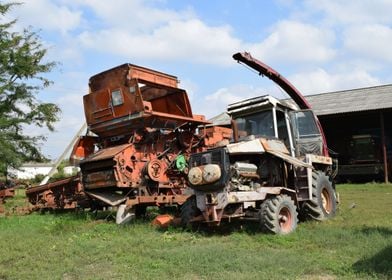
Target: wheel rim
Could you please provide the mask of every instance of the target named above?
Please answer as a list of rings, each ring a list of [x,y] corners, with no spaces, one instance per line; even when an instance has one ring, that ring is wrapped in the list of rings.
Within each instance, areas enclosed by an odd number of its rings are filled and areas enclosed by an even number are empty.
[[[286,207],[284,207],[280,209],[279,214],[279,224],[280,228],[283,233],[287,233],[291,231],[292,229],[292,222],[293,218],[291,214],[290,209]]]
[[[324,187],[321,193],[322,204],[323,208],[327,214],[330,214],[332,210],[332,204],[331,197],[329,191],[325,188]]]

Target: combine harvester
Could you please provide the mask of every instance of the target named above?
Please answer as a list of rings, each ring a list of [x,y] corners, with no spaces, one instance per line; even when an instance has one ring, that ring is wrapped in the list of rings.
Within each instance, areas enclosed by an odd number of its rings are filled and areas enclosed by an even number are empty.
[[[1,205],[4,204],[6,199],[11,198],[15,196],[15,191],[14,184],[13,184],[9,181],[6,180],[5,182],[0,182],[0,214],[5,212],[5,208]]]
[[[333,159],[329,156],[329,152],[322,128],[310,105],[298,90],[288,81],[272,68],[255,59],[248,53],[236,53],[233,58],[257,71],[260,75],[264,75],[279,85],[292,99],[296,104],[280,101],[270,96],[262,96],[235,103],[228,106],[228,113],[232,118],[234,141],[227,145],[191,155],[189,162],[188,184],[194,191],[194,195],[188,198],[181,210],[182,223],[186,226],[196,223],[205,223],[211,226],[219,226],[222,220],[245,219],[258,221],[264,230],[278,234],[288,234],[296,228],[299,214],[303,217],[318,220],[324,220],[334,216],[336,209],[337,197],[333,181],[337,171]]]
[[[319,220],[328,219],[335,214],[338,199],[333,182],[337,171],[328,149],[321,125],[305,98],[293,85],[273,69],[245,53],[237,53],[232,57],[271,79],[287,92],[296,104],[280,101],[270,96],[262,96],[229,105],[228,112],[232,119],[230,128],[214,126],[205,121],[204,117],[193,114],[185,90],[178,88],[178,82],[176,77],[138,66],[125,64],[91,77],[89,83],[90,93],[84,97],[84,107],[89,134],[80,138],[74,147],[71,157],[74,161],[80,161],[81,175],[26,190],[30,201],[34,205],[59,209],[76,207],[98,209],[109,206],[118,208],[116,222],[120,224],[145,213],[147,206],[181,205],[181,219],[184,226],[199,223],[218,226],[222,220],[243,219],[258,220],[264,230],[279,234],[288,234],[296,228],[299,214],[304,217]]]
[[[66,179],[29,188],[26,193],[30,202],[38,208],[65,209],[82,208],[100,209],[104,207],[118,207],[116,223],[123,223],[138,215],[144,215],[147,206],[181,205],[187,199],[186,186],[187,162],[190,154],[214,146],[231,137],[231,129],[210,127],[202,130],[202,136],[196,133],[198,126],[208,124],[203,116],[193,115],[186,91],[178,87],[178,81],[176,77],[132,64],[125,64],[91,77],[89,81],[90,92],[83,97],[88,134],[79,138],[75,145],[71,154],[71,161],[80,163],[81,174]]]
[[[0,204],[4,203],[5,199],[14,197],[15,195],[15,190],[13,186],[7,185],[7,183],[4,183],[0,182]]]

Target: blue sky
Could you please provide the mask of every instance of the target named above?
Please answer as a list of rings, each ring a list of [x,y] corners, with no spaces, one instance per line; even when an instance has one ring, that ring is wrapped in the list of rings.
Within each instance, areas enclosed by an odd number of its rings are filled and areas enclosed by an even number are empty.
[[[39,94],[40,100],[57,103],[62,109],[61,121],[56,125],[56,132],[50,133],[45,130],[28,128],[26,132],[33,134],[46,134],[47,142],[42,145],[43,153],[52,158],[59,156],[84,121],[82,96],[87,94],[88,78],[97,73],[126,62],[152,68],[177,76],[181,82],[180,86],[188,91],[194,113],[212,117],[225,110],[227,104],[243,99],[264,94],[271,94],[278,98],[285,96],[272,82],[260,77],[233,61],[231,55],[239,51],[250,51],[253,56],[268,64],[284,75],[304,94],[311,94],[391,83],[392,41],[392,0],[301,1],[287,0],[263,1],[241,1],[119,0],[106,1],[100,0],[28,0],[24,5],[14,8],[9,17],[18,19],[17,28],[31,26],[39,32],[45,45],[49,50],[48,59],[57,61],[61,64],[49,76],[55,83]]]

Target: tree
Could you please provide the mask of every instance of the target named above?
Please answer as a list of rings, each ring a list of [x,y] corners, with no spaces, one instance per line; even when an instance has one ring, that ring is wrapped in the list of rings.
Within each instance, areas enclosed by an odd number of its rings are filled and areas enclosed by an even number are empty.
[[[27,135],[24,131],[27,126],[46,127],[52,132],[54,129],[53,124],[57,121],[60,110],[58,106],[52,103],[45,103],[38,100],[37,95],[39,91],[49,86],[52,82],[42,75],[51,72],[56,65],[56,62],[45,62],[45,56],[47,51],[41,43],[39,35],[29,27],[20,32],[14,31],[16,20],[3,23],[5,16],[10,9],[18,5],[17,3],[0,3],[0,118],[0,174],[6,174],[6,170],[8,166],[17,167],[26,161],[41,161],[46,160],[40,149],[39,143],[45,140],[44,136],[33,136]]]

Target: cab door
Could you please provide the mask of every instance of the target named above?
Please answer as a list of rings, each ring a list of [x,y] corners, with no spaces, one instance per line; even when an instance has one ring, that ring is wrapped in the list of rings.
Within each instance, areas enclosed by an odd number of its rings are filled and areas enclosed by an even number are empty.
[[[289,113],[291,121],[292,126],[293,138],[294,145],[297,157],[301,157],[307,155],[305,154],[323,155],[323,142],[322,135],[317,124],[315,116],[312,110],[301,110],[299,111],[293,111]]]

